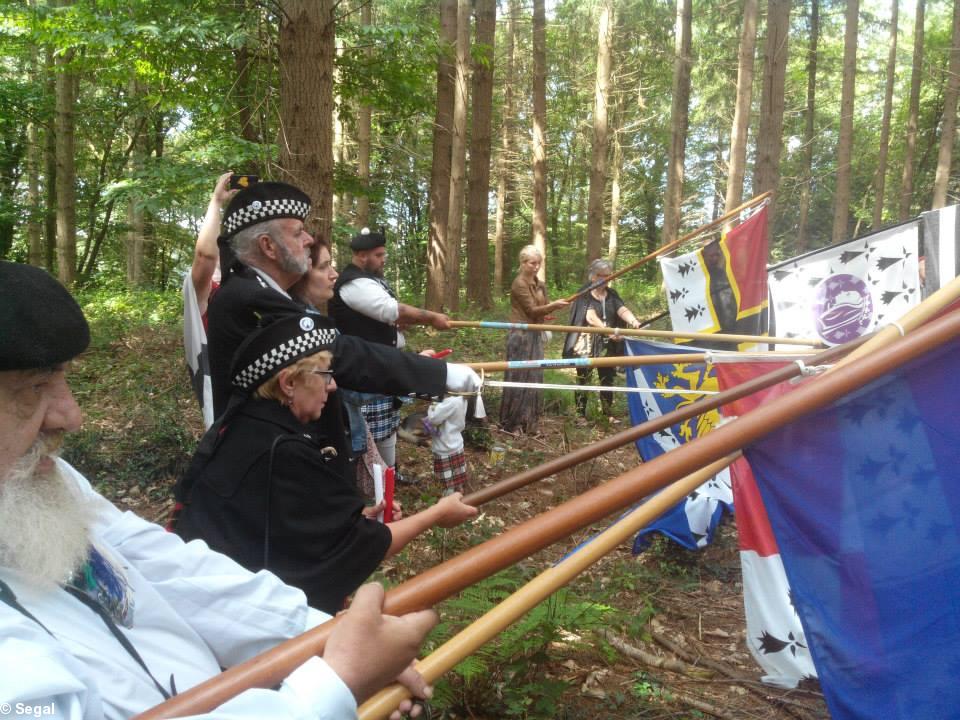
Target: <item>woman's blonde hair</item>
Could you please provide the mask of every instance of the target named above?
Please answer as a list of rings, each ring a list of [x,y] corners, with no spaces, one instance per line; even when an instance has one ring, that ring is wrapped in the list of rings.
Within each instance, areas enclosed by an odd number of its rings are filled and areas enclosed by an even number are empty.
[[[520,264],[535,256],[539,258],[542,262],[543,256],[540,250],[534,244],[530,244],[525,246],[520,250],[519,257]]]
[[[301,376],[314,370],[328,370],[334,357],[330,351],[323,350],[300,359],[283,369],[287,370],[291,375],[294,381]],[[259,397],[265,399],[272,399],[284,403],[286,399],[279,385],[279,371],[256,389],[255,394]]]

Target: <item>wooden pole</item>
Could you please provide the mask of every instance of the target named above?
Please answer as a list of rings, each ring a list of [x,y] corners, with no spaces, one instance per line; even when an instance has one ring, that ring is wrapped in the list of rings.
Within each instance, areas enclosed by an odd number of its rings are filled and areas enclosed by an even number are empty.
[[[593,283],[564,299],[569,302],[597,287],[604,285],[662,255],[675,249],[692,240],[700,235],[717,227],[740,214],[743,210],[757,205],[765,201],[772,196],[772,191],[767,191],[742,204],[712,221],[677,239],[662,246],[639,260],[612,274],[601,282]]]
[[[670,485],[558,563],[545,571],[506,598],[424,659],[417,662],[417,669],[428,683],[432,683],[544,600],[672,508],[685,497],[740,456],[739,451],[719,460]],[[412,696],[405,687],[395,684],[381,691],[362,705],[358,710],[359,720],[380,720],[389,716],[402,700]]]
[[[789,362],[796,359],[810,357],[815,351],[792,350],[790,351],[768,351],[748,353],[731,352],[671,354],[657,355],[608,356],[592,358],[570,358],[462,363],[476,371],[497,372],[515,369],[557,369],[583,367],[627,367],[662,364],[711,362],[721,358],[729,361],[760,362]]]
[[[771,386],[798,376],[802,371],[799,364],[790,364],[712,396],[705,396],[690,404],[607,437],[509,477],[482,488],[464,497],[463,502],[477,507],[536,481],[560,472],[641,438],[735,401]],[[818,353],[806,362],[811,366],[821,366],[833,363],[867,340],[869,335]]]
[[[801,338],[784,338],[768,336],[672,331],[645,329],[619,328],[566,325],[500,322],[494,321],[450,321],[451,328],[478,328],[535,331],[570,332],[616,335],[627,337],[635,337],[684,338],[716,342],[798,345],[820,347],[824,345],[820,340]]]
[[[824,406],[960,335],[960,312],[953,312],[933,321],[891,344],[884,352],[871,354],[854,363],[814,378],[784,396],[778,397],[698,438],[629,471],[444,562],[388,591],[383,611],[396,615],[431,607],[450,596],[625,507],[720,458]],[[137,716],[141,720],[150,720],[208,712],[250,687],[273,687],[312,656],[321,654],[334,623],[334,619],[228,670]]]

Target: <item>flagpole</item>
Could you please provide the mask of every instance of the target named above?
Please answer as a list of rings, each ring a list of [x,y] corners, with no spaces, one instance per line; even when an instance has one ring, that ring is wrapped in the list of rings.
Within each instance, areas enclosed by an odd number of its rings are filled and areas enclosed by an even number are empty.
[[[733,462],[741,453],[735,452],[673,483],[603,531],[574,552],[527,583],[435,650],[427,657],[417,662],[416,667],[427,683],[433,683],[465,658],[472,654],[544,600],[672,508],[686,496]],[[382,690],[363,704],[358,711],[359,720],[380,720],[389,716],[403,700],[413,696],[403,685],[395,684]]]
[[[752,379],[712,396],[704,397],[690,404],[634,426],[558,457],[486,486],[464,497],[463,502],[475,506],[479,506],[543,478],[551,476],[625,445],[647,435],[654,433],[800,375],[804,371],[798,360],[788,365]],[[868,340],[868,335],[820,352],[805,361],[811,367],[829,365]]]
[[[579,358],[553,358],[534,360],[493,361],[466,363],[462,364],[478,372],[497,372],[509,370],[536,369],[556,369],[586,367],[627,367],[660,364],[711,363],[728,361],[735,362],[789,362],[799,358],[811,357],[816,351],[791,350],[785,351],[734,352],[720,351],[705,353],[692,352],[680,354],[611,356]]]
[[[748,413],[576,497],[536,517],[526,521],[391,589],[385,596],[384,613],[398,615],[431,607],[465,588],[580,530],[730,453],[872,381],[960,335],[960,312],[953,312],[931,322],[891,344],[883,353],[872,353],[855,363],[817,377],[787,394],[767,402]],[[308,659],[321,653],[336,622],[335,618],[230,669],[137,716],[138,720],[151,720],[208,712],[250,687],[273,687]]]
[[[580,296],[595,288],[608,283],[658,257],[679,247],[704,233],[709,231],[735,217],[745,209],[758,205],[772,196],[772,191],[766,191],[706,224],[679,238],[660,247],[639,260],[612,274],[607,278],[589,285],[564,299],[571,302]]]
[[[823,348],[823,342],[817,339],[797,338],[784,338],[768,336],[716,333],[673,331],[646,329],[620,328],[567,325],[519,323],[492,321],[484,321],[450,320],[450,328],[475,328],[535,331],[570,332],[639,337],[682,338],[715,342],[747,343],[814,346]]]

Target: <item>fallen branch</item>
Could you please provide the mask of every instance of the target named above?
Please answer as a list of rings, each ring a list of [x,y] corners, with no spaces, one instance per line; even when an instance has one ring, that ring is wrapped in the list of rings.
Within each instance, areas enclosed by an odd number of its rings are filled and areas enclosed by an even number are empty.
[[[685,662],[664,656],[658,656],[643,650],[628,643],[622,638],[608,630],[604,630],[602,634],[604,638],[610,645],[623,654],[650,667],[657,668],[689,676],[702,678],[711,676],[713,671],[699,669]]]

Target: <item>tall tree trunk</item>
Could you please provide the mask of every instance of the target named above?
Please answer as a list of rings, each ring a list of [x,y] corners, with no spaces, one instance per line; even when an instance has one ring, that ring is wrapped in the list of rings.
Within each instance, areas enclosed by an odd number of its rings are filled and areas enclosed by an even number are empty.
[[[621,190],[620,179],[622,160],[622,150],[619,140],[619,133],[615,130],[613,134],[613,159],[611,171],[611,188],[610,219],[607,257],[615,267],[618,254],[618,233],[621,210]]]
[[[597,59],[594,100],[593,135],[592,156],[587,217],[587,231],[586,246],[588,262],[600,257],[602,247],[604,204],[607,179],[608,141],[608,103],[611,68],[611,55],[613,24],[613,0],[603,0],[599,9],[598,26]]]
[[[807,249],[807,229],[813,178],[812,169],[814,150],[816,81],[817,69],[817,57],[820,27],[819,16],[819,0],[811,0],[810,17],[810,30],[807,66],[807,88],[804,137],[804,151],[796,251],[800,255]]]
[[[362,103],[358,109],[357,116],[357,131],[358,177],[361,187],[361,193],[357,196],[356,207],[356,227],[361,228],[369,225],[370,219],[369,187],[370,173],[372,109],[369,103]],[[361,6],[361,25],[366,26],[372,25],[371,2],[363,2]],[[366,48],[365,53],[370,56],[371,48]]]
[[[346,130],[343,120],[343,109],[345,101],[342,95],[335,94],[334,101],[333,130],[333,143],[332,150],[335,168],[342,168],[346,166],[347,155],[346,148]],[[349,210],[344,204],[344,193],[335,191],[332,198],[331,210],[334,223],[343,218]],[[340,88],[340,71],[338,63],[334,70],[334,88]],[[338,58],[343,54],[343,40],[338,37],[335,42],[336,46],[336,54]],[[339,263],[335,243],[331,248],[334,262]]]
[[[451,54],[456,42],[457,0],[440,0],[440,40],[442,44],[437,63],[437,103],[433,133],[433,151],[430,198],[430,225],[427,260],[427,281],[425,303],[427,309],[437,311],[442,308],[446,295],[446,269],[448,261],[447,227],[450,199],[450,173],[454,92],[454,67]]]
[[[685,145],[688,131],[690,82],[692,65],[691,50],[692,0],[676,0],[675,49],[672,96],[671,125],[672,129],[666,192],[664,207],[663,242],[669,242],[677,237],[681,223],[684,175]]]
[[[738,57],[738,67],[736,97],[733,124],[731,129],[728,176],[724,205],[725,211],[737,207],[742,203],[745,173],[747,142],[751,110],[757,28],[758,0],[744,0],[742,26]]]
[[[333,77],[335,53],[335,0],[281,0],[281,21],[279,41],[281,120],[280,161],[284,180],[299,187],[312,198],[311,216],[307,220],[308,230],[317,237],[330,241],[332,234],[333,161]]]
[[[460,266],[465,190],[467,134],[467,117],[469,94],[470,48],[470,36],[471,0],[458,0],[453,126],[451,157],[451,185],[448,218],[448,261],[446,269],[446,306],[452,312],[459,310]]]
[[[943,208],[946,204],[952,159],[952,151],[955,139],[958,92],[960,88],[960,0],[953,0],[953,20],[951,48],[949,58],[946,89],[944,93],[944,106],[937,165],[934,183],[932,209]]]
[[[468,187],[467,236],[467,294],[469,301],[487,310],[492,304],[489,273],[488,234],[491,140],[491,127],[495,48],[496,14],[496,0],[476,0],[475,51],[478,61],[473,68],[473,106]]]
[[[71,286],[76,278],[76,222],[75,167],[75,108],[78,84],[78,79],[69,66],[76,51],[72,48],[59,55],[56,61],[58,72],[56,79],[56,175],[57,190],[56,241],[58,278],[66,286]],[[57,7],[68,7],[73,0],[58,0]]]
[[[52,109],[51,118],[45,126],[44,137],[44,180],[45,202],[44,235],[45,267],[52,272],[55,267],[55,255],[57,231],[57,166],[56,143],[56,70],[52,50],[48,47],[45,51],[45,93],[48,107]]]
[[[846,7],[845,33],[840,114],[840,127],[837,154],[837,162],[835,200],[832,236],[832,242],[837,243],[847,238],[851,192],[853,136],[853,122],[856,70],[856,60],[859,14],[859,0],[847,0]]]
[[[768,212],[768,223],[772,230],[776,206],[776,198],[780,177],[779,166],[782,149],[782,137],[786,68],[788,56],[788,37],[791,0],[768,0],[764,71],[762,83],[759,129],[757,139],[757,154],[754,170],[754,195],[771,190],[774,194]]]
[[[914,160],[919,119],[919,111],[924,45],[925,0],[917,0],[914,30],[914,43],[911,78],[911,85],[906,128],[905,148],[902,173],[898,217],[900,221],[909,219],[913,196]]]
[[[28,263],[41,268],[44,264],[43,233],[41,221],[43,210],[40,189],[40,165],[42,154],[38,124],[35,119],[30,119],[26,129],[26,143],[27,207],[26,233],[28,242]],[[29,50],[29,76],[33,86],[41,86],[41,72],[36,48],[32,46]]]
[[[881,226],[884,206],[885,182],[889,144],[891,112],[896,69],[896,54],[898,35],[898,10],[899,0],[891,0],[891,34],[887,68],[885,95],[876,177],[872,227],[875,231]]]
[[[140,196],[129,196],[127,206],[126,271],[126,284],[131,287],[141,287],[144,283],[145,219]],[[144,147],[145,143],[141,135],[142,128],[145,121],[141,113],[134,112],[129,119],[129,135],[132,148],[128,165],[131,174],[135,176],[142,171],[145,159]],[[134,79],[128,82],[128,95],[133,105],[140,105],[144,87]]]
[[[519,12],[518,0],[509,0],[505,54],[506,62],[501,132],[501,150],[498,160],[498,181],[494,244],[495,248],[494,267],[494,296],[500,298],[504,292],[504,279],[509,273],[510,254],[507,250],[506,224],[512,215],[513,200],[512,163],[514,158],[513,135],[516,19]]]
[[[532,89],[533,107],[533,197],[532,242],[538,249],[543,259],[538,275],[542,282],[546,279],[547,254],[546,249],[547,199],[546,119],[546,25],[544,0],[533,0],[533,85]]]

